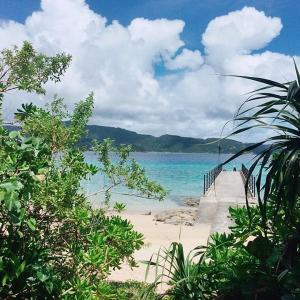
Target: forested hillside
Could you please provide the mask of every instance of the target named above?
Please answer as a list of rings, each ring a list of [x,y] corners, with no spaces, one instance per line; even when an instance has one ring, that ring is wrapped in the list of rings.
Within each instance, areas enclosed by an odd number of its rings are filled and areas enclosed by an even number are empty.
[[[218,142],[214,143],[213,142],[218,140],[218,138],[212,138],[204,139],[198,138],[184,137],[173,135],[164,135],[157,137],[151,135],[139,134],[138,133],[120,128],[109,127],[93,125],[88,125],[88,135],[81,140],[81,144],[90,146],[93,139],[102,140],[106,138],[110,138],[114,140],[117,145],[124,144],[129,144],[133,145],[135,151],[146,151],[169,152],[201,153],[218,153]],[[235,153],[249,145],[241,142],[230,139],[225,139],[220,142],[221,152],[224,153]]]
[[[249,143],[244,143],[230,139],[225,139],[219,142],[218,143],[219,138],[209,138],[205,139],[188,137],[183,137],[175,135],[168,135],[168,134],[157,137],[151,135],[141,134],[131,131],[125,129],[112,127],[93,125],[87,125],[87,129],[88,133],[87,136],[81,139],[79,144],[87,146],[89,149],[92,145],[92,141],[95,140],[101,141],[107,138],[113,139],[116,145],[128,144],[132,145],[135,151],[148,152],[171,152],[194,153],[218,153],[218,146],[219,144],[221,153],[235,153],[250,145]],[[7,126],[8,129],[15,130],[17,126]]]

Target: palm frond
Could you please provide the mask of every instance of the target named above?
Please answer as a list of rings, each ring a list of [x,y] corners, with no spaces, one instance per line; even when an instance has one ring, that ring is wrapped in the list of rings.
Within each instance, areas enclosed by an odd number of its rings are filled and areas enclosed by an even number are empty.
[[[272,197],[276,195],[275,213],[281,209],[285,211],[285,216],[290,219],[294,219],[292,212],[300,195],[300,85],[300,74],[294,60],[295,71],[297,80],[281,83],[268,79],[257,77],[228,75],[249,80],[265,85],[251,92],[249,96],[239,108],[234,118],[234,120],[237,124],[231,135],[235,135],[253,130],[266,132],[266,135],[272,133],[272,135],[246,148],[234,155],[223,164],[225,164],[247,152],[257,149],[263,145],[268,146],[262,149],[255,157],[249,170],[248,178],[246,179],[245,186],[247,186],[250,176],[257,171],[256,184],[258,203],[262,217],[262,222],[266,227],[266,207]],[[249,201],[246,199],[247,207]]]

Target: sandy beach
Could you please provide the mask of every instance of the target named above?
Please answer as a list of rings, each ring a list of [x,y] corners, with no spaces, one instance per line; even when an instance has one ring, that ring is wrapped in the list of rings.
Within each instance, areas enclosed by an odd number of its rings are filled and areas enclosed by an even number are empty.
[[[140,262],[142,261],[149,260],[152,254],[157,252],[162,247],[169,247],[173,241],[181,242],[187,254],[188,252],[197,246],[202,245],[206,245],[210,230],[210,224],[198,224],[190,226],[166,224],[154,221],[153,215],[148,215],[124,213],[121,216],[131,221],[135,229],[143,234],[145,238],[143,248],[136,252],[134,256],[139,266],[131,270],[129,266],[125,263],[122,265],[122,269],[113,271],[109,278],[110,280],[117,281],[122,281],[133,280],[144,281],[145,277],[146,265]],[[153,279],[153,274],[150,273],[150,275],[147,280],[150,283]]]

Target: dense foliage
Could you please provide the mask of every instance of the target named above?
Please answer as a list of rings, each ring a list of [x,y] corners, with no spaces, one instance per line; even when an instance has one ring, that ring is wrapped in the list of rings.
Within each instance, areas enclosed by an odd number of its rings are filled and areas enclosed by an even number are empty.
[[[149,262],[149,266],[154,265],[160,273],[152,286],[156,286],[162,282],[166,282],[171,286],[165,295],[171,295],[172,299],[266,299],[270,300],[295,299],[300,299],[300,75],[295,65],[297,80],[283,84],[267,79],[241,76],[243,78],[266,84],[267,85],[253,92],[241,107],[235,117],[238,126],[232,134],[236,134],[254,129],[263,130],[269,137],[246,148],[230,158],[226,163],[247,152],[265,145],[254,159],[245,186],[247,196],[248,181],[252,173],[258,171],[256,186],[258,198],[258,206],[252,207],[246,200],[246,207],[230,208],[230,214],[235,224],[231,229],[230,234],[213,234],[207,246],[197,248],[186,257],[181,244],[173,243],[169,249],[162,250],[156,257]]]
[[[82,181],[87,180],[99,171],[107,177],[108,186],[100,187],[105,196],[107,206],[110,201],[110,190],[118,185],[123,185],[139,196],[163,199],[166,194],[162,187],[147,178],[145,172],[130,156],[129,147],[114,148],[108,139],[101,144],[96,143],[94,149],[99,159],[99,166],[88,164],[85,160],[83,149],[77,147],[78,140],[85,134],[86,126],[93,109],[93,94],[76,104],[73,114],[68,114],[61,98],[56,98],[43,109],[31,104],[25,104],[14,114],[21,130],[8,132],[1,123],[0,131],[0,299],[126,299],[126,295],[119,292],[105,281],[112,269],[119,268],[123,261],[127,261],[131,266],[136,266],[132,253],[143,245],[143,236],[134,230],[131,223],[117,215],[108,215],[104,209],[94,209],[89,202],[82,186]],[[50,58],[35,51],[29,43],[24,43],[23,48],[3,51],[0,61],[1,81],[0,99],[2,104],[5,92],[14,89],[40,93],[45,93],[43,86],[48,80],[59,81],[70,61],[70,57],[62,54]],[[114,205],[118,211],[124,209],[123,204]]]
[[[147,299],[147,292],[163,283],[171,287],[162,297],[169,297],[177,300],[189,299],[193,300],[200,299],[226,299],[230,300],[237,299],[245,300],[260,299],[299,299],[300,293],[299,279],[300,275],[298,262],[286,269],[283,252],[284,251],[283,238],[286,234],[284,224],[275,225],[266,237],[261,226],[261,218],[258,208],[251,207],[250,210],[253,218],[250,228],[247,208],[230,208],[230,214],[235,224],[231,229],[231,234],[216,233],[211,236],[207,246],[200,246],[191,251],[188,255],[185,255],[182,244],[172,243],[169,249],[163,249],[149,261],[149,267],[155,266],[158,275],[154,283],[143,294],[143,299]]]

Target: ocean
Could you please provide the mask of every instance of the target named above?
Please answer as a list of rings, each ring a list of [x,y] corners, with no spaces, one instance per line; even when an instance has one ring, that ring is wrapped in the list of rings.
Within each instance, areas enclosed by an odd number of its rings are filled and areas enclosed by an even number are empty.
[[[135,152],[131,154],[134,159],[142,165],[145,169],[149,178],[158,182],[168,191],[168,196],[164,201],[160,202],[154,200],[125,196],[118,194],[124,190],[119,189],[112,193],[112,204],[115,202],[123,202],[126,206],[128,211],[135,212],[140,212],[155,211],[164,209],[177,208],[183,205],[184,199],[188,197],[200,197],[203,193],[203,178],[206,173],[213,168],[230,157],[231,154],[195,153],[173,153],[151,152]],[[93,194],[101,189],[106,181],[102,174],[97,174],[88,181],[84,182],[83,187],[88,195]],[[224,167],[226,170],[231,170],[235,167],[239,170],[242,163],[249,165],[253,156],[251,153],[240,157]],[[89,197],[94,206],[102,206],[104,195],[100,193]],[[86,152],[87,162],[99,165],[95,155],[90,152]]]

